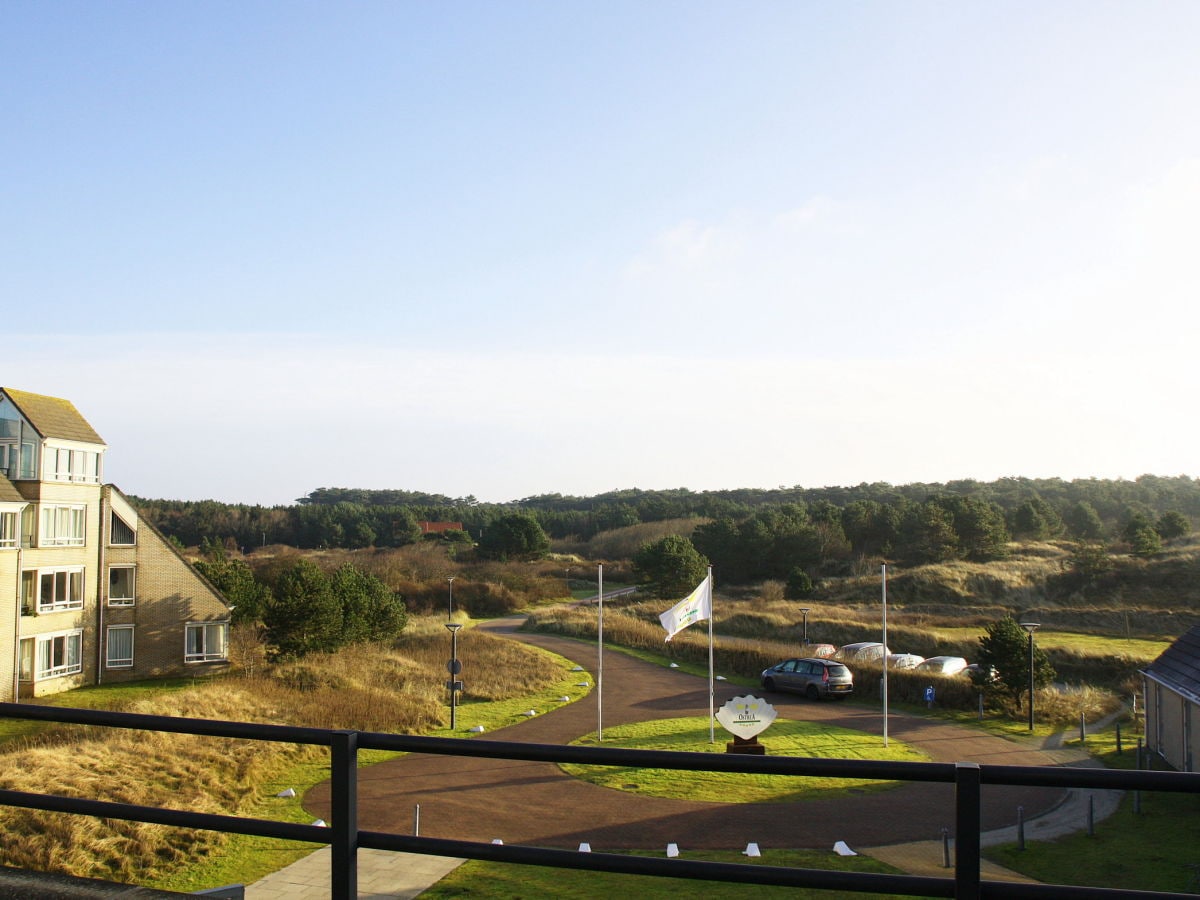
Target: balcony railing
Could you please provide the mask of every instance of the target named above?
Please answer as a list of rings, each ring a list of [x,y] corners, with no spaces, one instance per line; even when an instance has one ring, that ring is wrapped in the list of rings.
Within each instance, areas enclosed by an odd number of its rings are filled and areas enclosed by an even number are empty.
[[[363,848],[553,867],[715,881],[829,889],[849,893],[883,893],[955,898],[1155,898],[1195,896],[1188,894],[982,880],[980,873],[981,791],[983,784],[1200,793],[1200,774],[1096,769],[770,757],[529,744],[229,722],[19,704],[1,703],[0,716],[161,732],[325,746],[331,750],[331,823],[327,827],[6,790],[0,790],[0,805],[319,843],[331,845],[330,896],[342,900],[357,898],[357,849]],[[840,778],[862,778],[954,784],[954,861],[952,877],[942,878],[665,859],[453,840],[359,830],[357,823],[357,755],[365,749],[529,761]]]

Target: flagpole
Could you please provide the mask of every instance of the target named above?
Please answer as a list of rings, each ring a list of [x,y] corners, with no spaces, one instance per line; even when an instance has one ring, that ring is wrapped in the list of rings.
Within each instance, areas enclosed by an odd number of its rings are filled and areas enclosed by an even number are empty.
[[[603,565],[598,563],[598,656],[596,686],[597,690],[597,741],[602,743],[602,701],[603,679],[603,601],[604,597],[603,586]]]
[[[708,638],[709,642],[708,653],[709,685],[710,713],[710,743],[715,743],[715,700],[714,677],[713,628],[714,613],[712,609],[713,591],[712,566],[709,566],[707,572],[709,609],[708,624]]]
[[[882,602],[882,626],[883,660],[882,697],[883,705],[883,746],[888,747],[888,671],[887,618],[887,567],[884,563],[881,568]]]

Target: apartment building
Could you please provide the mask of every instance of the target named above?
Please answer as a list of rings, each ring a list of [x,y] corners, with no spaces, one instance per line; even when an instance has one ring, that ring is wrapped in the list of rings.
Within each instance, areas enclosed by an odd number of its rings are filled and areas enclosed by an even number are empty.
[[[102,483],[107,445],[69,401],[0,387],[0,699],[37,697],[86,685],[218,671],[226,667],[230,607],[218,591],[192,568],[166,539],[143,519],[115,486]]]

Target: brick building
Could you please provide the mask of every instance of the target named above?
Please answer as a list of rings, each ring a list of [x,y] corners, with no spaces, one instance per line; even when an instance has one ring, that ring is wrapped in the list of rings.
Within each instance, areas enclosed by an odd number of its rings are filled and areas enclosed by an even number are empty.
[[[230,608],[219,592],[193,569],[164,537],[143,519],[115,486],[103,484],[104,442],[69,401],[0,387],[0,611],[0,664],[0,699],[39,696],[91,684],[214,671],[226,667]]]

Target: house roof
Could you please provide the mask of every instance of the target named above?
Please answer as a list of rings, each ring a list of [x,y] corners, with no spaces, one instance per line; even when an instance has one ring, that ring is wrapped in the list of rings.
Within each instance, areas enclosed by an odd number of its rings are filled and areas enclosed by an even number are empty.
[[[26,503],[25,499],[16,489],[9,479],[0,473],[0,502],[9,502]]]
[[[1200,626],[1195,626],[1177,640],[1143,671],[1149,676],[1160,683],[1192,698],[1200,698]]]
[[[104,445],[104,441],[68,400],[11,389],[3,387],[4,392],[38,433],[44,438],[55,438]]]

